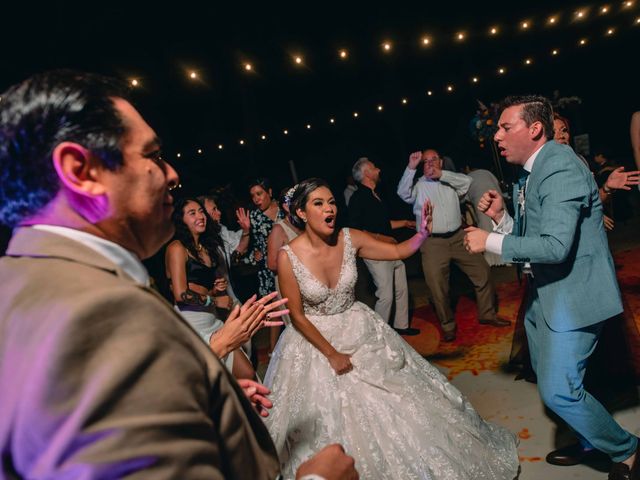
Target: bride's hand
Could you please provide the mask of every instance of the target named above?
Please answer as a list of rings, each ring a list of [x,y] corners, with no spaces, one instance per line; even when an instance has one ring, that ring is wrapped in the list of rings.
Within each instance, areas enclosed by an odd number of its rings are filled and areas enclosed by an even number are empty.
[[[422,213],[420,227],[420,232],[423,232],[427,234],[427,236],[431,235],[433,224],[433,206],[428,198],[424,203],[422,209]]]
[[[328,360],[331,366],[338,375],[341,375],[350,372],[353,368],[353,366],[350,359],[350,355],[344,354],[336,351],[336,352],[329,356]]]

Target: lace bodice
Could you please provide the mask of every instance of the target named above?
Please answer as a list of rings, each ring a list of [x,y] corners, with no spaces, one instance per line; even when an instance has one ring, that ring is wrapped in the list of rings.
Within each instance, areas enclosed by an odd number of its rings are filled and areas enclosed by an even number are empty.
[[[342,232],[344,249],[342,263],[338,282],[334,288],[330,288],[316,278],[298,258],[288,245],[282,247],[287,253],[291,262],[294,274],[300,289],[305,315],[332,315],[341,313],[348,309],[355,302],[354,289],[357,278],[357,271],[355,258],[356,252],[351,243],[349,228],[344,228]]]

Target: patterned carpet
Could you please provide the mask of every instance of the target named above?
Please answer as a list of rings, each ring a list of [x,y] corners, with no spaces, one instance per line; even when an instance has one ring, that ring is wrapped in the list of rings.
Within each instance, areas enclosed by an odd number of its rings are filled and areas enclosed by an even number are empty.
[[[441,335],[440,328],[432,308],[428,306],[417,309],[413,314],[412,326],[420,329],[422,334],[412,337],[405,337],[406,341],[432,362],[448,369],[450,379],[467,370],[475,375],[484,370],[497,370],[503,367],[508,359],[515,321],[523,293],[523,288],[516,281],[499,284],[496,288],[499,300],[499,316],[512,321],[512,327],[498,328],[478,324],[474,299],[461,296],[456,307],[457,339],[451,343],[440,342]],[[625,308],[624,321],[627,334],[626,340],[635,365],[640,364],[640,320],[640,247],[616,253],[614,257]]]

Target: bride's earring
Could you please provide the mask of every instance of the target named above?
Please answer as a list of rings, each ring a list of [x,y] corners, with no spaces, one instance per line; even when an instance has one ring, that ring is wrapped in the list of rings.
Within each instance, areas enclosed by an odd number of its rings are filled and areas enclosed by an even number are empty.
[[[307,223],[307,219],[306,218],[302,218],[303,222],[306,223]]]

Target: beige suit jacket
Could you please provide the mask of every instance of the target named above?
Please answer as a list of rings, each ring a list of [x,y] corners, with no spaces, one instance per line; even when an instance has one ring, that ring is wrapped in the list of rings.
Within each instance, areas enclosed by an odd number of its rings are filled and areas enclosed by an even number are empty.
[[[0,260],[0,450],[2,457],[0,478],[84,478],[215,479],[224,478],[269,479],[278,477],[279,466],[275,449],[264,425],[232,377],[188,324],[155,291],[138,285],[110,261],[84,245],[49,232],[24,227],[15,232],[5,257]]]

